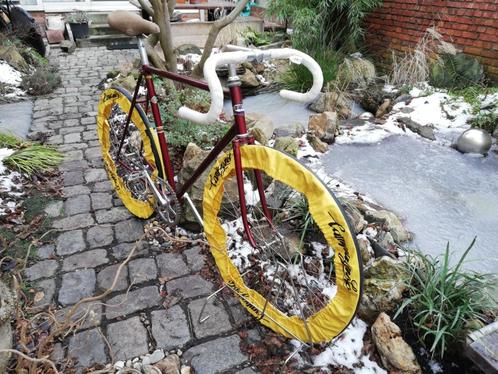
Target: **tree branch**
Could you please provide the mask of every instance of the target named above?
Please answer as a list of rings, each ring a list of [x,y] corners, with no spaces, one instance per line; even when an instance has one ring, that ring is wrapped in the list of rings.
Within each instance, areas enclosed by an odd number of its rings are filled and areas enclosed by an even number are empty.
[[[150,15],[148,16],[154,17],[154,11],[152,7],[144,0],[138,0],[139,3],[142,9],[143,9]]]
[[[163,0],[163,3],[159,0],[151,0],[152,6],[154,9],[154,22],[160,27],[159,41],[164,54],[166,67],[169,71],[176,72],[176,57],[173,50],[173,44],[170,25],[170,19],[169,14],[165,14],[165,9],[168,9],[168,5],[167,0]]]
[[[208,37],[205,43],[203,53],[199,62],[195,67],[192,73],[192,75],[199,77],[203,76],[203,68],[206,60],[210,56],[215,43],[219,33],[222,29],[231,23],[236,19],[247,4],[250,0],[241,0],[237,5],[229,14],[222,18],[215,21],[211,27],[209,32]]]

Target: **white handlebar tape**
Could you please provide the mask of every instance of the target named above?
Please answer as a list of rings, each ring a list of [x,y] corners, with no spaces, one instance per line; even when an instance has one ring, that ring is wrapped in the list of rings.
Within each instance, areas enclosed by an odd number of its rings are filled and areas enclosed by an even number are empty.
[[[198,123],[203,124],[211,123],[217,120],[223,109],[223,90],[219,79],[216,73],[216,67],[220,65],[229,64],[234,64],[254,59],[283,59],[287,58],[295,63],[302,64],[309,69],[313,77],[313,84],[310,90],[306,93],[302,93],[286,90],[279,91],[282,98],[306,103],[314,100],[320,93],[323,83],[323,75],[320,67],[316,61],[306,54],[300,51],[286,48],[287,49],[273,49],[261,51],[256,50],[231,52],[222,53],[211,55],[206,61],[204,67],[204,76],[209,86],[211,97],[211,105],[208,113],[202,113],[191,109],[184,106],[179,109],[178,116],[185,119]]]

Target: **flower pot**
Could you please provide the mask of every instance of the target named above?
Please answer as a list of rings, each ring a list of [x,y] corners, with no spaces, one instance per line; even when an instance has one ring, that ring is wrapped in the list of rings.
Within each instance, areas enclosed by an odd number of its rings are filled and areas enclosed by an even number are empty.
[[[89,28],[88,23],[69,23],[74,39],[80,39],[87,38],[89,34]]]

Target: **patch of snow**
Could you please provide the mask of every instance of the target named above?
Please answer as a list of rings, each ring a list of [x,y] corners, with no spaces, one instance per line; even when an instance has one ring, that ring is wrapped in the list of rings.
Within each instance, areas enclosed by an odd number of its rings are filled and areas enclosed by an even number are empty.
[[[414,98],[407,104],[403,102],[397,103],[384,123],[367,122],[366,124],[344,130],[336,139],[336,144],[370,144],[377,143],[393,135],[403,135],[413,137],[420,137],[407,128],[402,128],[398,122],[399,117],[408,117],[419,125],[432,127],[435,131],[436,142],[442,145],[452,145],[461,133],[469,127],[467,123],[472,116],[471,111],[471,106],[461,98],[451,98],[446,92],[434,92],[427,95],[432,89],[429,85],[413,88],[410,93]]]
[[[9,65],[6,61],[0,60],[0,82],[6,84],[14,86],[19,86],[21,82],[22,78],[22,74],[18,71]]]
[[[432,360],[430,360],[429,363],[429,365],[432,371],[432,373],[436,374],[439,373],[443,373],[443,369],[441,364],[439,362]]]
[[[7,169],[3,164],[2,160],[11,155],[15,151],[7,148],[0,148],[0,192],[4,198],[0,197],[0,217],[8,212],[15,210],[17,203],[19,197],[22,196],[22,184],[18,183],[22,175],[17,172],[12,172]]]
[[[3,160],[4,159],[14,153],[14,150],[6,148],[0,148],[0,174],[3,174],[7,170],[5,166],[4,166],[2,162]]]
[[[367,329],[367,324],[362,320],[355,318],[345,331],[338,337],[321,353],[313,358],[313,365],[322,367],[333,366],[343,366],[353,370],[356,373],[388,373],[381,368],[367,356],[362,353],[364,335]]]

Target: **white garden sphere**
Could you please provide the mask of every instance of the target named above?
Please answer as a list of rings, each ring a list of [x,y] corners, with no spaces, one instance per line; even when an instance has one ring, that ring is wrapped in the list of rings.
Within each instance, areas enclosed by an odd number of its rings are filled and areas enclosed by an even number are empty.
[[[472,128],[465,131],[461,134],[457,140],[456,147],[460,152],[467,153],[475,153],[486,154],[489,150],[491,146],[492,142],[491,136],[487,131],[480,129]]]

